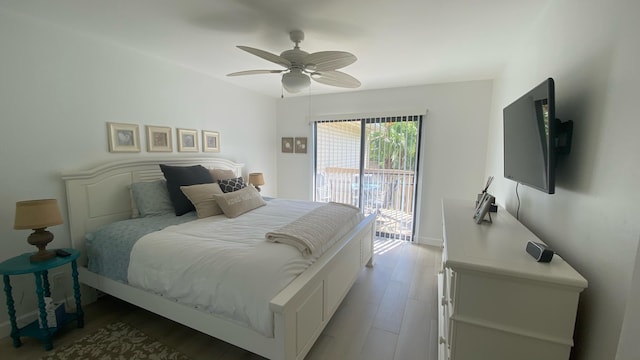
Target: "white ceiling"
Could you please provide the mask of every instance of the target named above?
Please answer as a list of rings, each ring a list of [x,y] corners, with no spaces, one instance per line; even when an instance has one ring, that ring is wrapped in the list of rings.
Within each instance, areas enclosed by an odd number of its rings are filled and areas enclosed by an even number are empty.
[[[0,0],[0,9],[24,14],[130,47],[197,70],[224,81],[274,97],[279,97],[281,92],[280,75],[275,74],[229,77],[224,75],[236,71],[256,69],[279,69],[279,66],[238,49],[235,45],[246,45],[278,54],[293,47],[288,35],[290,30],[299,29],[305,31],[305,39],[300,46],[307,52],[338,50],[351,52],[359,58],[357,62],[341,70],[359,79],[362,83],[360,90],[493,78],[513,50],[517,49],[521,40],[550,0],[258,0]],[[354,91],[313,83],[308,94]]]

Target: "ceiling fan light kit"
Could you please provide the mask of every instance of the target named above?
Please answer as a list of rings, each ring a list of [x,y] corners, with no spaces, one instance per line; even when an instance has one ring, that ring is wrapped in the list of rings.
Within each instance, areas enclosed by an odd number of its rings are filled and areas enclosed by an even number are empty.
[[[310,79],[307,75],[303,74],[300,69],[293,69],[289,72],[282,75],[282,84],[285,89],[290,93],[297,93],[306,88],[310,87]]]
[[[285,51],[278,55],[262,50],[245,46],[238,46],[240,49],[286,68],[282,70],[250,70],[231,73],[226,76],[236,76],[275,73],[283,73],[281,82],[285,90],[290,93],[297,93],[310,86],[311,79],[321,84],[346,88],[356,88],[361,85],[360,81],[350,75],[336,70],[349,65],[358,60],[353,54],[341,51],[324,51],[309,54],[299,48],[299,44],[304,38],[304,33],[299,30],[290,31],[290,38],[295,44],[293,49]]]

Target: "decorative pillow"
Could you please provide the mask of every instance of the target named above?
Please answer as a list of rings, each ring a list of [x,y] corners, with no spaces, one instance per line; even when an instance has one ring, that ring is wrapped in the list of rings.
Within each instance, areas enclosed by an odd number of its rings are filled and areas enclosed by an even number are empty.
[[[187,186],[181,186],[180,189],[192,203],[196,209],[198,218],[202,218],[222,214],[223,212],[219,205],[213,197],[214,194],[224,194],[217,183],[210,183],[208,184],[202,184]]]
[[[131,184],[131,191],[133,200],[139,213],[140,217],[145,217],[159,215],[163,215],[168,213],[172,213],[174,209],[168,193],[166,182],[163,180],[155,180],[157,181],[141,182]]]
[[[213,196],[216,200],[218,204],[222,209],[225,215],[230,218],[234,218],[242,214],[262,206],[266,205],[266,203],[255,188],[251,187],[245,187],[236,191]]]
[[[228,193],[237,191],[246,187],[246,186],[242,177],[238,177],[236,178],[229,179],[223,180],[218,180],[218,185],[219,183],[220,187],[224,193]]]
[[[167,182],[167,189],[176,214],[178,217],[189,212],[195,210],[194,206],[182,192],[179,186],[188,186],[197,184],[212,183],[213,181],[209,172],[207,169],[200,165],[190,166],[185,167],[179,166],[172,166],[160,164],[160,167],[164,175]]]
[[[231,179],[236,177],[236,175],[233,170],[225,169],[209,169],[209,171],[212,177],[214,182],[216,182],[220,180],[224,180]]]
[[[132,219],[139,218],[140,216],[140,214],[137,208],[132,189],[131,190],[131,185],[129,185],[128,188],[130,200],[131,213],[131,217]]]

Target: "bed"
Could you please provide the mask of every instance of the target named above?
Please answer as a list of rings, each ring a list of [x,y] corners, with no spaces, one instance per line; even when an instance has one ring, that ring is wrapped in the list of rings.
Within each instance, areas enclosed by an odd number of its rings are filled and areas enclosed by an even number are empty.
[[[201,165],[207,168],[232,170],[238,176],[242,175],[243,165],[221,158],[151,158],[124,160],[106,163],[88,170],[67,172],[62,175],[66,188],[70,230],[72,247],[83,252],[78,262],[84,300],[89,303],[96,298],[95,289],[103,292],[222,340],[267,358],[282,360],[303,359],[335,312],[364,266],[373,266],[373,244],[375,215],[365,217],[346,232],[288,284],[268,300],[268,308],[272,314],[271,331],[266,333],[225,317],[190,306],[91,271],[87,267],[85,235],[108,224],[128,219],[131,215],[131,199],[129,189],[133,183],[162,179],[163,175],[158,165],[163,164],[178,166]]]

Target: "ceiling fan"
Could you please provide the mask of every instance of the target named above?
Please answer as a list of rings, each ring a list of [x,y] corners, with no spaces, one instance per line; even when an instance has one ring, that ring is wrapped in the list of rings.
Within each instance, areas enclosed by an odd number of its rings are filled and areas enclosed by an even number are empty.
[[[231,73],[226,76],[235,76],[274,73],[282,73],[282,86],[290,93],[296,93],[310,86],[310,78],[317,82],[327,85],[348,88],[356,88],[361,85],[360,81],[350,75],[336,70],[354,63],[357,59],[353,54],[341,51],[323,51],[310,54],[300,49],[299,44],[304,38],[304,33],[299,30],[290,31],[290,38],[295,44],[293,49],[285,51],[278,55],[262,50],[245,46],[236,46],[239,48],[252,54],[279,65],[285,68],[280,70],[250,70]]]

